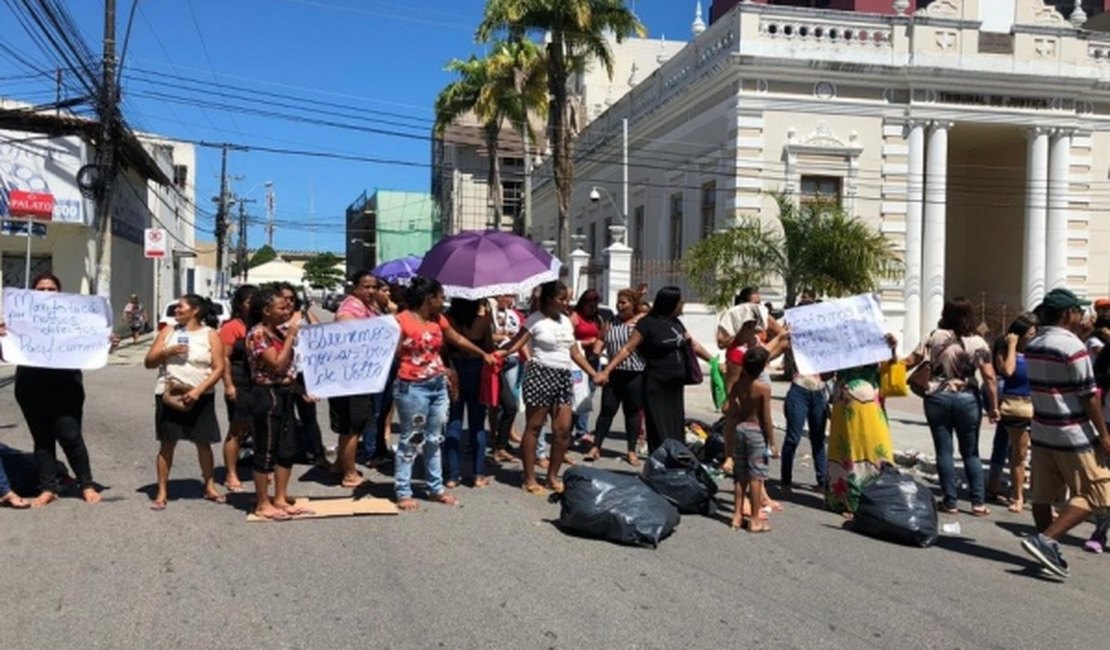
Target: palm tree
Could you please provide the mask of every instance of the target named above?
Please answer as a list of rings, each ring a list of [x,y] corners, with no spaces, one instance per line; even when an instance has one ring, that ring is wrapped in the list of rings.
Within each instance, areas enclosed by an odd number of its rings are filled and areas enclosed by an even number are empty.
[[[504,123],[508,120],[516,129],[529,128],[529,114],[546,115],[546,88],[545,69],[539,47],[529,41],[521,40],[495,43],[491,54],[484,58],[473,56],[465,60],[453,59],[445,69],[456,74],[460,77],[447,85],[436,99],[435,108],[436,115],[435,132],[438,137],[442,137],[448,125],[465,113],[473,112],[481,125],[488,153],[488,197],[493,210],[493,226],[500,230],[503,211],[503,199],[499,150],[499,139]]]
[[[586,62],[597,59],[611,78],[613,70],[613,57],[608,38],[609,34],[619,42],[631,35],[645,36],[647,30],[623,0],[487,0],[483,19],[475,36],[485,42],[497,33],[507,33],[512,38],[523,38],[527,33],[545,34],[547,38],[547,78],[552,105],[556,108],[550,111],[550,136],[552,140],[554,177],[558,198],[558,255],[563,256],[570,251],[570,203],[572,192],[573,170],[571,133],[567,126],[570,111],[567,84],[571,71],[583,67]]]
[[[812,289],[819,295],[837,297],[877,290],[881,279],[899,279],[904,265],[888,239],[848,213],[838,204],[830,202],[807,202],[799,204],[789,195],[775,194],[779,210],[778,228],[769,226],[756,217],[744,218],[735,228],[709,236],[687,251],[683,261],[691,282],[707,301],[722,309],[730,306],[734,295],[744,286],[756,286],[768,280],[779,280],[784,286],[786,307],[793,306],[802,289]]]

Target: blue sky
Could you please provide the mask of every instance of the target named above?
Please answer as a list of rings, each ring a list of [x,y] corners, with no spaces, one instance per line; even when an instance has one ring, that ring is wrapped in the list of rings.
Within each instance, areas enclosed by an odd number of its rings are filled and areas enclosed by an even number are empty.
[[[135,128],[190,140],[240,143],[279,149],[307,150],[387,161],[381,163],[306,157],[256,151],[230,153],[229,172],[237,176],[232,188],[260,201],[248,210],[260,222],[264,219],[263,182],[273,181],[277,198],[278,248],[343,250],[343,210],[365,189],[430,190],[430,132],[434,97],[453,78],[442,70],[448,60],[483,51],[472,39],[484,2],[476,0],[138,0],[122,82],[126,116]],[[688,38],[695,0],[639,0],[635,8],[653,37]],[[37,75],[0,50],[0,95],[37,103],[54,99],[54,77]],[[0,8],[4,42],[41,70],[53,70],[57,64],[25,36],[5,3]],[[198,147],[197,203],[210,214],[212,199],[218,192],[219,150]],[[103,21],[101,0],[65,2],[89,46],[99,54]],[[119,0],[119,42],[123,42],[132,0]],[[197,214],[198,235],[211,240],[212,216]],[[249,231],[252,248],[265,239],[260,224]],[[256,112],[300,116],[294,122]],[[321,121],[338,122],[356,129],[325,126]],[[231,109],[230,105],[246,107],[255,115]]]

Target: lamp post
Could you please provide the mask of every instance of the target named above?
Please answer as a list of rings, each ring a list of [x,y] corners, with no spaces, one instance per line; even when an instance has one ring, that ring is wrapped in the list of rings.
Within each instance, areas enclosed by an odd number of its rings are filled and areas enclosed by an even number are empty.
[[[605,187],[595,185],[590,189],[589,198],[591,202],[596,203],[600,202],[603,193],[616,214],[620,217],[621,226],[610,226],[610,233],[614,243],[619,243],[624,244],[624,237],[627,231],[627,214],[619,209],[612,195]]]

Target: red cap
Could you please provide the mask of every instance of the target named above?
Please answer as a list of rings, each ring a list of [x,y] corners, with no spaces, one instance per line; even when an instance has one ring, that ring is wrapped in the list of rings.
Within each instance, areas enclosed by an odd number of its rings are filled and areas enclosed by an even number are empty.
[[[1106,309],[1110,308],[1110,298],[1100,298],[1094,301],[1094,307],[1096,310],[1101,309]]]

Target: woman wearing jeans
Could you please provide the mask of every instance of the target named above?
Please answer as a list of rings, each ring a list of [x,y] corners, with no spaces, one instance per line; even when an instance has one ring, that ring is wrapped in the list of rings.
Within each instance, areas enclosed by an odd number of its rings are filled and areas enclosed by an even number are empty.
[[[584,460],[590,461],[600,459],[601,451],[617,411],[623,407],[627,448],[626,461],[633,466],[639,465],[636,447],[642,421],[642,377],[645,366],[643,358],[637,353],[633,353],[612,371],[609,382],[603,388],[601,411],[597,419],[594,444]],[[640,310],[639,295],[631,289],[624,289],[617,293],[617,313],[612,321],[604,330],[603,338],[609,358],[614,358],[630,339],[641,316]]]
[[[954,515],[957,511],[957,493],[952,436],[956,436],[970,491],[973,516],[985,516],[991,513],[985,504],[985,485],[979,451],[979,434],[983,410],[976,375],[978,370],[986,389],[990,421],[995,424],[999,420],[997,385],[988,344],[973,332],[973,316],[971,302],[963,298],[956,298],[945,303],[938,327],[905,361],[908,368],[924,362],[931,365],[931,377],[924,401],[924,409],[934,442],[943,497],[939,506],[942,512]]]
[[[416,455],[422,452],[429,500],[447,505],[457,505],[457,499],[447,492],[443,483],[440,448],[449,405],[447,374],[443,358],[444,340],[483,359],[487,363],[493,363],[495,359],[456,332],[441,313],[445,300],[442,286],[437,280],[418,277],[413,279],[406,293],[407,310],[396,316],[401,330],[397,354],[400,364],[394,387],[394,401],[400,423],[400,438],[395,458],[395,491],[398,508],[403,511],[414,511],[418,507],[413,497],[411,478]]]

